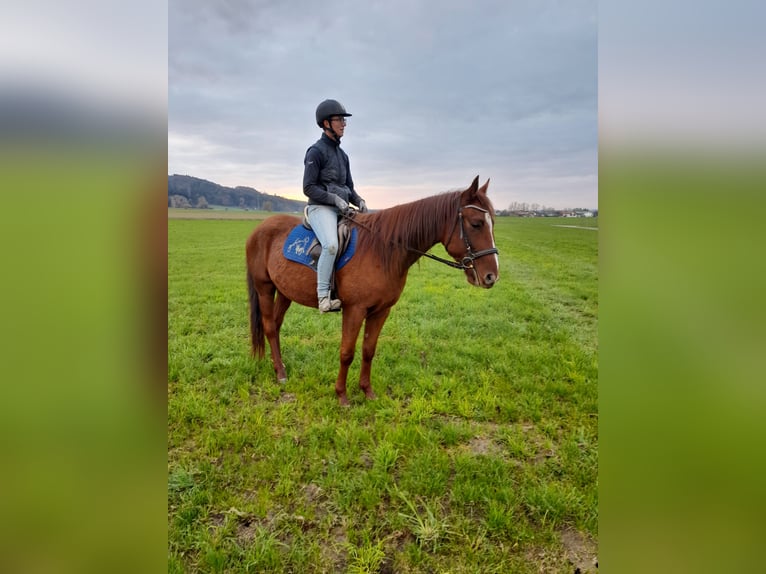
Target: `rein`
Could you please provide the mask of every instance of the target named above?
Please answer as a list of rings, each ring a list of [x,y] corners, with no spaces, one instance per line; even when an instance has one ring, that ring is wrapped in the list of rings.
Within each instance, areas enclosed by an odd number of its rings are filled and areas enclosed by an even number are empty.
[[[476,274],[473,264],[475,260],[487,255],[498,254],[498,250],[494,247],[476,252],[474,252],[469,240],[464,231],[462,207],[458,209],[458,217],[454,224],[447,240],[447,244],[454,233],[456,227],[460,222],[460,236],[463,240],[466,246],[467,252],[466,256],[459,262],[442,258],[428,252],[424,252],[407,245],[398,245],[409,251],[434,260],[456,269],[465,270],[471,270]],[[374,229],[354,219],[354,217],[357,212],[350,208],[347,212],[342,214],[342,216],[357,225],[374,234],[376,233]],[[480,207],[473,205],[467,205],[464,207],[475,209],[488,214],[488,211]]]

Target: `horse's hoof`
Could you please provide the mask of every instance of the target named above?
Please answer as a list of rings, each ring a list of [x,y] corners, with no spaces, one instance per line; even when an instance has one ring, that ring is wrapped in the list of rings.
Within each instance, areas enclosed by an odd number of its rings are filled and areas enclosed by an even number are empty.
[[[377,398],[377,395],[371,390],[367,391],[365,391],[365,393],[366,399],[371,400],[373,400]]]
[[[350,402],[348,400],[346,396],[338,396],[339,404],[342,407],[346,407],[346,408],[350,406]]]
[[[283,385],[287,383],[288,379],[289,378],[285,377],[283,378],[278,378],[278,383]]]

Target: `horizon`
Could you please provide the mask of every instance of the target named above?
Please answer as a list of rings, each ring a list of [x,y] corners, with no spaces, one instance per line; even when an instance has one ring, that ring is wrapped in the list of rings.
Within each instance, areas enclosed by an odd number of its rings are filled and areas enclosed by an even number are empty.
[[[528,209],[525,211],[538,211],[553,210],[557,211],[580,210],[587,210],[593,212],[598,211],[598,206],[575,205],[559,206],[548,205],[540,201],[528,200],[513,200],[506,205],[498,205],[492,196],[492,183],[491,180],[488,195],[496,211],[515,211],[510,208],[514,203],[519,204],[525,204],[529,206],[536,205],[540,207],[537,209]],[[244,188],[252,190],[262,194],[279,197],[279,198],[294,201],[304,202],[308,201],[306,197],[301,191],[300,196],[294,195],[293,196],[276,192],[267,191],[251,185],[228,185],[206,178],[196,176],[189,174],[175,174],[168,174],[168,177],[187,177],[199,180],[230,189]],[[421,199],[430,195],[438,195],[441,193],[447,193],[461,188],[454,188],[435,192],[424,196],[415,197],[410,200],[394,203],[381,207],[374,205],[368,203],[369,210],[377,211],[400,205]]]

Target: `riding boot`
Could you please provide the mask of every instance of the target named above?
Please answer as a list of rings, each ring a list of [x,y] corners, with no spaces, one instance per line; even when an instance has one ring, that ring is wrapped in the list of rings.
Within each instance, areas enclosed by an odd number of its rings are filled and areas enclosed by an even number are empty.
[[[320,313],[336,312],[341,310],[341,301],[337,299],[331,299],[330,295],[328,294],[318,298],[319,305],[318,306]]]

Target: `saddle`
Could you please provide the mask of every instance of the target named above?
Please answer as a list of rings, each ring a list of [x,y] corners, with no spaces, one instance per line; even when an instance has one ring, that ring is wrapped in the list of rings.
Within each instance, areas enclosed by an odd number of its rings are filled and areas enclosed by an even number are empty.
[[[322,246],[308,222],[305,208],[303,214],[303,220],[300,225],[295,226],[286,239],[283,250],[283,254],[286,259],[305,265],[316,271],[319,256],[322,252]],[[342,219],[338,225],[338,252],[335,257],[335,263],[330,279],[330,291],[335,291],[335,273],[348,263],[353,256],[355,251],[357,230],[348,224],[348,220]]]
[[[344,218],[339,221],[337,228],[338,234],[338,250],[336,256],[336,260],[339,255],[344,253],[348,247],[351,240],[351,233],[352,229],[347,220]],[[308,252],[311,256],[313,260],[318,260],[322,247],[318,239],[315,237],[308,247]],[[302,223],[306,230],[313,231],[308,218],[308,205],[304,207]]]

